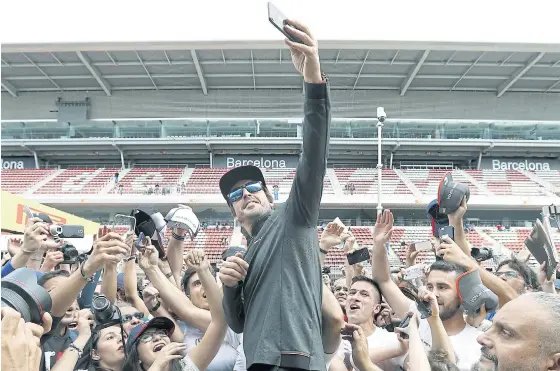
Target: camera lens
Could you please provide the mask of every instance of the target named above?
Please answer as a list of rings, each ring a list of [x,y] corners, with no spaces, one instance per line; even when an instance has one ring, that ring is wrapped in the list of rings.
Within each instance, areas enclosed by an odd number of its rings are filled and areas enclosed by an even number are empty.
[[[51,225],[49,231],[50,234],[54,236],[56,236],[62,234],[63,231],[61,226],[59,225]]]
[[[94,299],[92,303],[92,307],[94,312],[96,323],[103,324],[113,319],[115,310],[114,307],[107,298],[107,297],[103,295],[99,295]]]
[[[35,271],[27,268],[20,268],[11,273],[2,280],[1,297],[1,307],[10,307],[20,313],[25,322],[30,322],[38,324],[42,323],[43,314],[51,310],[52,302],[50,295],[45,289],[38,285]]]

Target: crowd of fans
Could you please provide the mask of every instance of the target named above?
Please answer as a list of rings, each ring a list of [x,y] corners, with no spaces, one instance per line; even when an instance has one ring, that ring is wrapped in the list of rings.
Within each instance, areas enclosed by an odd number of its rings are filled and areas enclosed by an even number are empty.
[[[188,230],[175,226],[166,247],[158,239],[129,232],[122,235],[105,227],[96,235],[91,251],[72,261],[60,249],[65,241],[53,238],[48,225],[40,217],[29,218],[22,241],[10,240],[10,258],[2,267],[2,369],[25,371],[47,370],[160,371],[193,370],[229,371],[234,370],[409,370],[414,371],[437,370],[560,370],[560,297],[546,261],[536,273],[526,265],[528,254],[502,261],[495,275],[480,266],[466,239],[463,219],[468,207],[466,198],[447,217],[455,235],[438,235],[430,241],[437,262],[424,266],[415,263],[419,251],[409,245],[406,266],[398,272],[391,272],[386,247],[393,233],[393,214],[388,209],[378,215],[373,231],[374,246],[360,248],[351,232],[336,220],[326,225],[318,241],[316,231],[328,150],[330,107],[327,79],[320,70],[316,41],[305,26],[290,20],[284,30],[300,42],[287,40],[295,66],[305,79],[305,110],[303,151],[288,200],[277,206],[259,168],[247,165],[229,171],[220,180],[221,192],[247,240],[247,248],[234,245],[232,238],[220,264],[212,266],[202,249],[183,250]],[[329,250],[342,246],[348,258],[343,277],[332,282],[328,270],[322,269]],[[27,300],[46,304],[29,311],[15,311]],[[137,266],[144,272],[146,280],[138,280]],[[7,283],[22,290],[3,291]],[[365,261],[371,262],[371,271],[366,271],[361,264]],[[31,289],[34,278],[43,291]]]

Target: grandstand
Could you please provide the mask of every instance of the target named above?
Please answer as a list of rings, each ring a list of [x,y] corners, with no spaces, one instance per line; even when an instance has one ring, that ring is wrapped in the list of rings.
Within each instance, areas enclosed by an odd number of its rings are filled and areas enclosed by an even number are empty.
[[[133,207],[159,208],[163,213],[178,203],[189,204],[207,225],[193,242],[185,240],[185,248],[203,247],[213,262],[218,261],[232,230],[214,221],[233,222],[218,188],[218,180],[233,164],[250,163],[261,166],[269,188],[277,184],[280,204],[288,196],[302,149],[302,81],[291,65],[289,51],[274,44],[250,42],[224,49],[211,43],[197,44],[196,50],[178,43],[165,50],[156,45],[140,50],[86,49],[77,52],[61,46],[23,47],[4,46],[2,52],[2,189],[93,220],[110,223],[116,213],[127,213]],[[423,208],[435,198],[439,182],[447,172],[470,188],[468,241],[475,247],[491,247],[504,256],[519,251],[543,205],[560,204],[560,105],[558,101],[560,73],[560,53],[531,46],[493,45],[491,49],[465,43],[442,45],[396,45],[392,50],[384,43],[321,42],[321,65],[330,78],[332,94],[332,119],[327,172],[325,176],[320,224],[339,217],[351,227],[360,245],[373,244],[371,227],[378,203],[395,211],[396,225],[388,252],[392,266],[402,265],[406,252],[400,244],[427,240],[431,234]],[[382,129],[382,142],[378,142],[376,106],[383,106],[388,115]],[[334,250],[326,256],[327,265],[338,267],[345,261],[342,250]],[[428,263],[434,257],[423,252],[418,259]],[[379,148],[381,155],[381,179],[377,170]],[[560,234],[553,235],[560,249]],[[498,231],[496,224],[511,227]]]

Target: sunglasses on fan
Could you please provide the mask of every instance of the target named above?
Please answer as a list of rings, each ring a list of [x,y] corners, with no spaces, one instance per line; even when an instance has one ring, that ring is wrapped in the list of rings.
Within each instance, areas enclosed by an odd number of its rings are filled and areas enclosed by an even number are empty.
[[[250,182],[243,185],[234,189],[228,194],[228,198],[231,203],[235,202],[239,200],[243,197],[243,190],[246,189],[249,193],[253,194],[263,190],[263,186],[261,182],[260,181],[256,181],[254,182]]]

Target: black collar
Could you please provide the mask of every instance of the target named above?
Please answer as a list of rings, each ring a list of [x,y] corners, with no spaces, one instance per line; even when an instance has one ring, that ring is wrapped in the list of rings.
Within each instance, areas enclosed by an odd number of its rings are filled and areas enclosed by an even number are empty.
[[[247,240],[248,246],[253,238],[253,237],[257,235],[263,226],[270,216],[272,212],[268,212],[253,223],[252,229],[252,233],[250,236],[244,228],[241,228],[242,233],[245,237]]]

